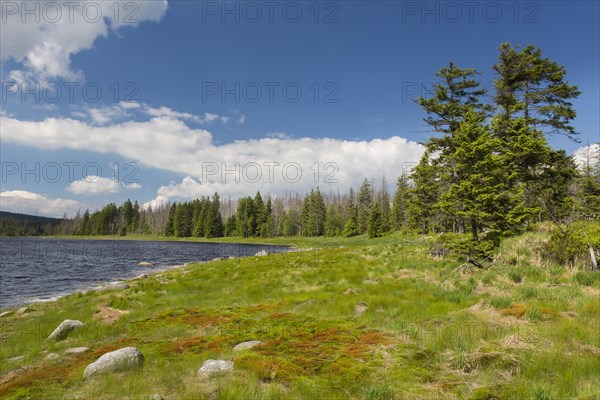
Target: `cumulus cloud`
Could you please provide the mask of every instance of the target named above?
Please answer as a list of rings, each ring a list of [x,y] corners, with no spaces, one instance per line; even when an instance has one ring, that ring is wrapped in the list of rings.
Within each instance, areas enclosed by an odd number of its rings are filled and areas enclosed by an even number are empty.
[[[380,179],[384,173],[390,182],[417,162],[423,152],[422,145],[397,136],[385,139],[361,140],[345,140],[329,138],[291,138],[283,134],[260,139],[241,140],[221,145],[215,143],[209,130],[191,128],[173,115],[161,115],[146,121],[133,121],[105,126],[98,126],[69,118],[48,118],[41,121],[24,121],[2,116],[3,141],[45,149],[57,149],[90,150],[104,154],[115,153],[127,159],[137,161],[140,166],[181,173],[186,177],[180,182],[163,186],[158,189],[154,205],[172,199],[185,199],[217,193],[233,196],[247,195],[258,190],[264,193],[281,193],[285,191],[305,192],[317,186],[326,191],[342,191],[359,186],[363,178]]]
[[[85,0],[74,2],[56,2],[49,0],[32,2],[2,2],[2,35],[0,35],[0,60],[15,59],[23,68],[9,72],[8,77],[19,82],[30,80],[44,81],[53,77],[76,80],[81,78],[81,73],[72,69],[70,56],[91,48],[98,37],[106,37],[110,29],[117,30],[124,26],[136,26],[145,21],[159,21],[166,12],[168,5],[167,0],[148,1],[115,0],[110,2]]]
[[[92,196],[114,194],[119,192],[120,188],[119,182],[111,178],[89,175],[82,179],[70,183],[66,190],[74,194],[81,195]]]
[[[52,199],[36,193],[18,190],[8,191],[0,192],[0,210],[18,213],[32,214],[60,218],[66,213],[70,216],[83,209],[87,208],[83,203],[73,200],[58,198]]]
[[[575,161],[579,168],[583,168],[589,162],[590,166],[594,166],[599,162],[600,156],[600,144],[596,143],[581,147],[574,151],[573,156]]]
[[[142,185],[136,182],[127,184],[118,182],[118,181],[112,178],[95,176],[96,175],[89,175],[82,179],[71,182],[66,189],[67,191],[78,195],[93,196],[114,194],[119,192],[123,189],[128,190],[137,190],[142,188]]]

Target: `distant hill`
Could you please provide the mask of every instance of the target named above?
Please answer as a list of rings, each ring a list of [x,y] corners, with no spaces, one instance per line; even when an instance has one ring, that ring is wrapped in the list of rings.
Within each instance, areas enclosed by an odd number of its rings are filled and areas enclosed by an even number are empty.
[[[0,236],[32,236],[49,235],[54,233],[55,228],[59,225],[62,219],[38,216],[0,211]]]

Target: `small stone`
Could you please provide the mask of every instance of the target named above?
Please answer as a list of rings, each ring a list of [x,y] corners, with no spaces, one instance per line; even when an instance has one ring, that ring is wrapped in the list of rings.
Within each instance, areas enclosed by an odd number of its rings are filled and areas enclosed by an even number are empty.
[[[131,347],[127,347],[110,352],[104,354],[95,361],[87,366],[84,371],[84,377],[88,379],[96,375],[108,372],[115,372],[133,369],[142,367],[144,360],[142,353],[138,349]]]
[[[153,265],[151,262],[141,261],[143,262],[139,262],[138,265],[144,267],[149,267]]]
[[[112,283],[105,285],[102,286],[96,289],[96,292],[101,292],[111,290],[125,290],[129,288],[130,286],[125,283],[120,282],[116,283]]]
[[[360,316],[361,315],[368,310],[368,305],[365,303],[356,303],[354,307],[354,312],[356,316]]]
[[[237,257],[233,256],[229,256],[228,259],[234,259]]]
[[[152,400],[164,400],[164,398],[159,394],[154,394],[149,398]]]
[[[2,385],[14,379],[27,370],[25,369],[27,368],[19,368],[9,372],[5,375],[1,377],[0,378],[0,385]]]
[[[233,369],[233,361],[221,360],[214,360],[210,359],[210,360],[205,361],[201,368],[197,371],[199,376],[209,376],[221,372],[231,372]]]
[[[58,359],[59,357],[59,355],[55,353],[48,353],[45,358],[46,360],[53,361]]]
[[[24,356],[14,356],[16,357],[8,358],[7,361],[12,362],[18,362],[24,359],[26,357]]]
[[[366,284],[378,284],[378,281],[376,280],[368,279],[363,282]]]
[[[30,311],[31,310],[27,307],[23,307],[16,310],[15,314],[18,315],[22,315]]]
[[[263,250],[260,250],[262,251],[256,253],[255,256],[259,257],[263,256],[267,256],[269,255],[267,251]]]
[[[353,294],[357,294],[359,291],[359,289],[353,288],[349,288],[344,291],[345,296],[346,295]]]
[[[259,340],[250,340],[252,341],[248,341],[242,342],[233,347],[234,352],[235,351],[239,351],[251,349],[256,346],[263,344],[263,342]]]
[[[86,352],[90,349],[87,347],[76,347],[74,348],[70,348],[66,350],[65,351],[66,354],[81,354]]]
[[[223,259],[219,257],[215,257],[217,258],[214,258],[210,261],[214,261],[212,262],[216,261],[220,261]]]
[[[60,341],[66,339],[73,330],[83,327],[85,325],[81,321],[75,320],[65,320],[48,336],[47,340],[51,340]]]

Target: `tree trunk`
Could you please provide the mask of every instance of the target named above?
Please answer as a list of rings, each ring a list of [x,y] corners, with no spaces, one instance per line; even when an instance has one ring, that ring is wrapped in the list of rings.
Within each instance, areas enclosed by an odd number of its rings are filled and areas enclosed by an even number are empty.
[[[589,238],[586,232],[584,230],[584,235],[585,235],[590,254],[592,265],[592,271],[598,271],[599,268],[597,262],[594,249],[593,248],[589,240]]]
[[[473,237],[473,239],[477,241],[478,239],[478,226],[477,221],[473,219],[472,221],[471,219],[471,229]]]

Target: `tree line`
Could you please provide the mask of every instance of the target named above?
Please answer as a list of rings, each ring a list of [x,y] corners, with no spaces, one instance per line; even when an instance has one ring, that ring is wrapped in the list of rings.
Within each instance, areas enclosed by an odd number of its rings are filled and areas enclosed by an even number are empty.
[[[536,222],[549,220],[559,225],[566,220],[600,219],[600,153],[588,151],[583,167],[578,169],[572,156],[550,146],[547,136],[557,134],[578,142],[578,134],[572,124],[576,114],[571,102],[580,95],[579,88],[567,81],[564,67],[544,56],[539,48],[530,45],[522,48],[505,43],[500,46],[498,57],[492,68],[495,75],[493,90],[484,89],[478,79],[481,72],[471,68],[461,68],[452,62],[437,71],[432,96],[415,100],[426,114],[424,121],[434,134],[424,144],[425,152],[413,172],[399,175],[393,197],[389,194],[385,177],[379,183],[366,179],[356,191],[352,188],[345,193],[322,193],[317,187],[303,196],[291,192],[278,197],[258,193],[253,196],[224,200],[218,195],[151,208],[143,208],[129,200],[120,206],[111,203],[100,210],[66,219],[55,228],[55,233],[81,235],[123,235],[134,234],[181,237],[215,237],[230,236],[253,237],[294,236],[350,236],[366,234],[372,238],[396,231],[430,234],[448,232],[466,236],[475,244],[491,234],[505,236],[521,232]]]

